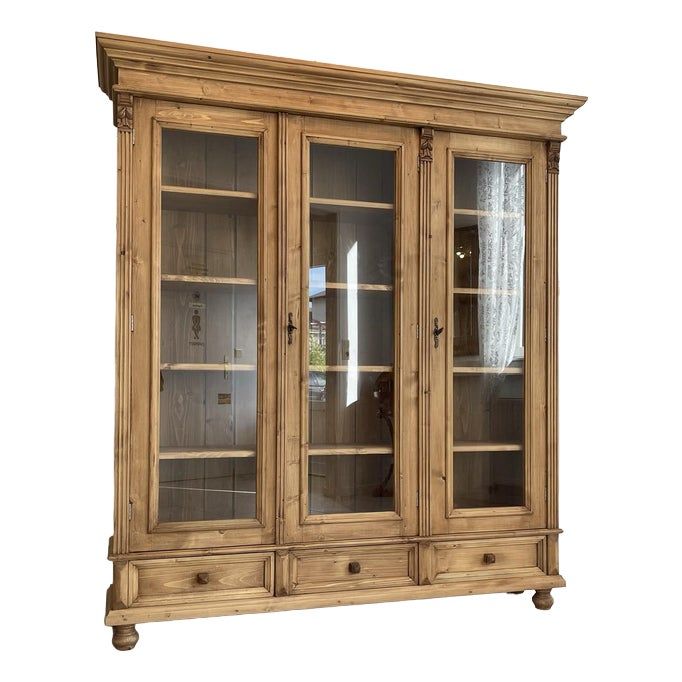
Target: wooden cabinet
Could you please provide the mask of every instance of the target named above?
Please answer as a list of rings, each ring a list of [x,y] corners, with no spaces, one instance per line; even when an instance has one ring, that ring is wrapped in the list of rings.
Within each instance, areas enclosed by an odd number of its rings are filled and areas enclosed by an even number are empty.
[[[100,34],[96,35],[100,86],[112,98],[118,131],[117,366],[114,534],[109,545],[115,576],[108,594],[106,623],[114,627],[114,646],[127,650],[137,643],[135,624],[156,620],[477,593],[534,590],[537,608],[551,607],[550,589],[565,585],[557,567],[557,187],[561,122],[583,104],[585,98],[338,67]]]

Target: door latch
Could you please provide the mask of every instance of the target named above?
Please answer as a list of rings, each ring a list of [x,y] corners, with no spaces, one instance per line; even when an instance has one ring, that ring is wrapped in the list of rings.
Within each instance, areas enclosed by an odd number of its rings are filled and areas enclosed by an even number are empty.
[[[434,320],[433,336],[434,338],[434,348],[439,348],[439,336],[444,332],[444,327],[439,327],[439,321],[437,317]]]

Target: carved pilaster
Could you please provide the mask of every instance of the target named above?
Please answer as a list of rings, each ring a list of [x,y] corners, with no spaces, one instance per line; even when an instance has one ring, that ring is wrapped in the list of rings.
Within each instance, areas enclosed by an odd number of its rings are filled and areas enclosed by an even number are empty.
[[[433,140],[434,132],[433,128],[426,127],[421,129],[419,160],[420,164],[433,162]]]
[[[116,401],[117,411],[115,417],[115,479],[116,493],[115,518],[112,551],[114,555],[128,551],[130,439],[130,364],[131,360],[130,347],[131,282],[132,278],[131,244],[133,201],[133,186],[132,99],[130,95],[121,92],[116,98],[116,122],[118,129],[117,220],[117,295],[116,344]]]
[[[548,173],[559,174],[560,150],[560,142],[556,141],[551,141],[548,143],[547,158],[547,169]]]
[[[419,223],[420,245],[420,343],[421,347],[420,360],[419,415],[420,425],[419,434],[420,465],[419,476],[419,535],[426,536],[430,534],[429,502],[430,492],[430,459],[429,455],[430,387],[431,352],[429,343],[431,315],[430,300],[431,250],[431,178],[433,155],[434,128],[426,127],[421,129],[419,152]]]
[[[132,131],[133,127],[133,97],[128,93],[119,93],[116,95],[115,106],[115,124],[117,128],[122,131]]]
[[[547,508],[549,528],[558,528],[558,183],[560,148],[560,142],[550,141],[547,147],[547,262],[548,274],[547,311],[547,351],[548,355],[547,406],[548,424],[547,441]]]

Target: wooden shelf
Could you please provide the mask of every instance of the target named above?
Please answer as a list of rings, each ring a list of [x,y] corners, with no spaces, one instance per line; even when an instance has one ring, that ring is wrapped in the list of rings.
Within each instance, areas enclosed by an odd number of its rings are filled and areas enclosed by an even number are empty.
[[[161,363],[160,368],[163,371],[253,371],[257,368],[255,364],[242,364],[220,363]]]
[[[389,292],[394,290],[392,285],[374,284],[367,284],[359,283],[351,286],[347,283],[333,282],[325,282],[323,286],[327,289],[331,289],[350,290],[355,289],[365,291],[385,291]]]
[[[346,372],[350,371],[369,372],[393,372],[393,365],[375,365],[351,366],[351,367],[343,365],[317,365],[313,366],[309,366],[309,371],[336,372]]]
[[[159,485],[159,489],[200,492],[204,493],[208,492],[213,493],[227,493],[256,495],[256,491],[250,491],[230,489],[217,489],[197,487],[177,486]]]
[[[518,375],[523,374],[523,367],[506,367],[502,369],[493,367],[460,366],[456,366],[452,368],[454,374],[514,374]]]
[[[189,211],[211,213],[225,213],[239,215],[256,215],[257,205],[257,194],[250,192],[244,192],[233,190],[218,190],[188,187],[183,187],[163,185],[161,188],[162,192],[162,210],[168,210]]]
[[[465,442],[461,441],[452,447],[453,452],[518,452],[523,450],[523,446],[520,444],[498,443],[492,442]]]
[[[524,213],[512,212],[506,212],[486,211],[482,210],[457,208],[453,211],[455,215],[487,217],[521,218],[524,217]]]
[[[353,446],[341,445],[308,445],[308,455],[312,456],[357,455],[380,455],[393,453],[392,447],[385,445],[357,445]]]
[[[183,275],[161,274],[161,282],[186,283],[205,284],[228,285],[247,285],[254,286],[258,283],[255,279],[230,277],[221,277],[197,275]]]
[[[309,202],[311,206],[326,206],[342,208],[355,208],[364,209],[387,210],[394,210],[394,203],[373,202],[357,200],[340,199],[328,198],[310,197]]]
[[[452,291],[453,294],[474,295],[484,294],[489,295],[503,295],[514,296],[519,294],[518,290],[506,289],[497,289],[475,288],[454,287]]]
[[[161,447],[159,453],[159,460],[194,459],[233,458],[244,458],[255,457],[256,452],[255,449],[246,449],[236,446],[233,448],[204,448]]]

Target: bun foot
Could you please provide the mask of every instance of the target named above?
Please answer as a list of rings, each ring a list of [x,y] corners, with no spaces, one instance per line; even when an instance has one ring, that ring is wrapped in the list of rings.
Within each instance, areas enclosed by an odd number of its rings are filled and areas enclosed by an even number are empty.
[[[120,651],[127,651],[133,649],[139,640],[139,635],[134,624],[129,625],[124,625],[112,626],[113,634],[112,639],[112,643],[115,648]]]
[[[536,608],[540,610],[549,610],[553,606],[554,600],[551,594],[551,590],[537,590],[533,596],[532,600]]]

